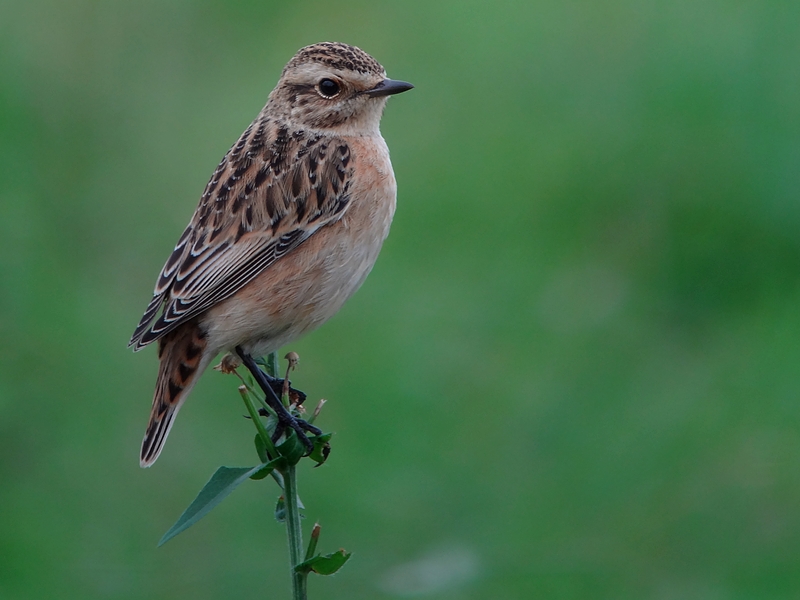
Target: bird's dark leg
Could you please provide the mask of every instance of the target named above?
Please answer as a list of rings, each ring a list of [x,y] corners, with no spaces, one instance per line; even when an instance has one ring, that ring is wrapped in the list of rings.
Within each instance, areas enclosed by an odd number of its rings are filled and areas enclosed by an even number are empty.
[[[272,376],[260,369],[264,378],[277,396],[280,397],[283,392],[284,384],[284,379],[275,377]],[[302,405],[306,399],[306,394],[303,392],[292,387],[289,387],[289,395],[290,403],[300,405]]]
[[[265,393],[265,401],[276,413],[278,420],[274,436],[276,441],[287,426],[295,431],[299,439],[307,449],[309,454],[313,449],[313,445],[304,432],[308,431],[315,435],[322,435],[322,430],[290,414],[281,401],[273,386],[278,382],[282,387],[283,381],[270,376],[260,369],[251,356],[243,351],[238,345],[235,350],[247,368]]]

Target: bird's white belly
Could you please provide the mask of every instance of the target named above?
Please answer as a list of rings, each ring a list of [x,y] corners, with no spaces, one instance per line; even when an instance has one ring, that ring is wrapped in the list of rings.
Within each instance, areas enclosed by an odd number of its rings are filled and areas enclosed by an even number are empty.
[[[311,237],[267,269],[231,298],[215,306],[201,318],[201,325],[207,330],[209,346],[217,352],[232,351],[237,345],[252,356],[262,356],[279,348],[322,324],[335,314],[363,283],[373,266],[388,232],[395,206],[395,186],[393,176],[383,178],[383,184],[365,192],[361,198],[355,198],[342,219],[315,232]]]

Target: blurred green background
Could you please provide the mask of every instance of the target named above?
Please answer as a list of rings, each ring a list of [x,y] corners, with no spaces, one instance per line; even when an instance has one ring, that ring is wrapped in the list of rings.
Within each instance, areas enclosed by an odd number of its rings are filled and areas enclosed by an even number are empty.
[[[286,61],[303,45],[330,39],[358,45],[379,59],[392,77],[412,81],[417,89],[390,101],[383,123],[399,183],[399,207],[391,235],[367,284],[334,320],[291,347],[302,359],[293,382],[312,397],[330,399],[321,424],[337,433],[331,460],[322,468],[299,473],[308,529],[317,518],[323,523],[321,550],[354,550],[354,558],[338,576],[311,581],[311,598],[371,599],[604,598],[702,599],[797,598],[800,594],[800,8],[799,2],[687,1],[319,2],[36,1],[0,5],[0,598],[289,598],[284,530],[271,519],[275,486],[245,485],[198,525],[161,548],[155,545],[217,466],[253,463],[252,434],[233,380],[210,370],[196,387],[156,467],[141,471],[136,463],[157,370],[153,348],[134,356],[124,347],[151,294],[156,275],[186,223],[214,166],[264,104]]]

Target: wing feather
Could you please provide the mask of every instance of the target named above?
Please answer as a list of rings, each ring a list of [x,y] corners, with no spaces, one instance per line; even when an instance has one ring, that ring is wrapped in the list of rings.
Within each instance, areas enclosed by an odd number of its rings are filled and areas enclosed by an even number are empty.
[[[348,145],[340,139],[305,135],[302,131],[290,136],[287,127],[264,118],[263,115],[249,127],[220,163],[210,180],[189,225],[183,233],[159,275],[153,296],[129,343],[137,350],[147,345],[234,294],[271,265],[308,239],[319,229],[341,218],[349,205],[352,162]]]

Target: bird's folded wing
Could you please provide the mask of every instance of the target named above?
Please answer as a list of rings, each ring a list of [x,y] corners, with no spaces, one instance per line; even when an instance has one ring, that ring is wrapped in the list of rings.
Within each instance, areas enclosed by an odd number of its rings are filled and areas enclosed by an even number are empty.
[[[325,138],[295,139],[277,132],[276,141],[255,158],[247,148],[257,146],[257,139],[265,127],[251,126],[223,160],[208,185],[195,214],[159,275],[154,295],[129,343],[138,350],[235,293],[262,272],[310,237],[319,229],[341,218],[349,205],[352,169],[349,147],[340,140]]]

